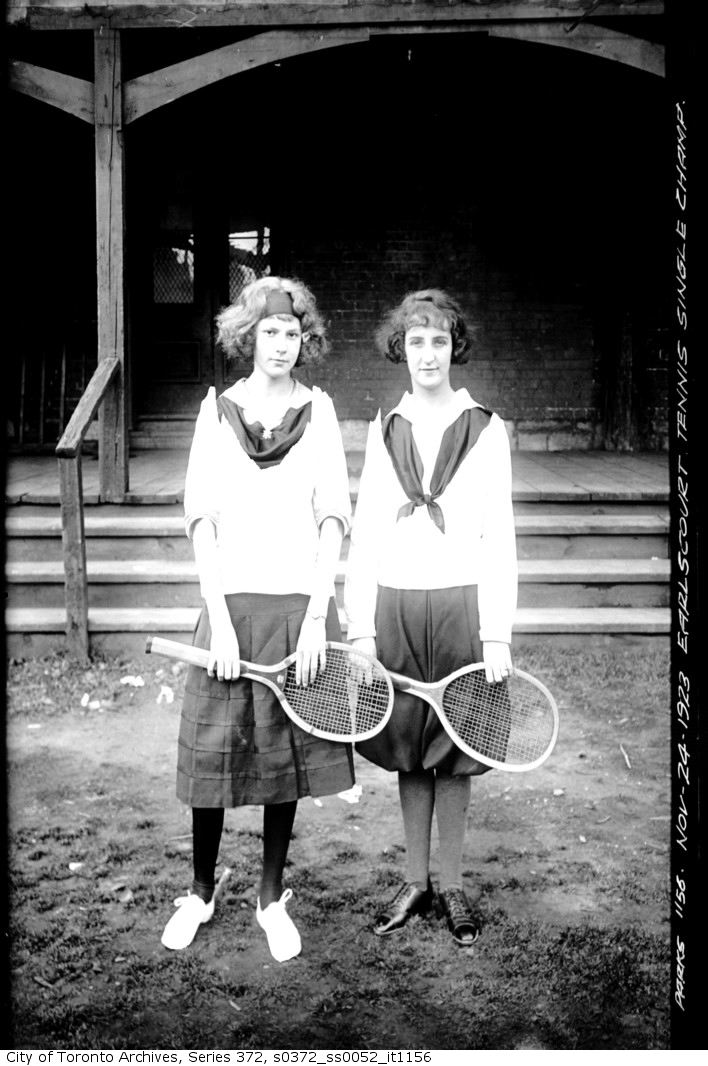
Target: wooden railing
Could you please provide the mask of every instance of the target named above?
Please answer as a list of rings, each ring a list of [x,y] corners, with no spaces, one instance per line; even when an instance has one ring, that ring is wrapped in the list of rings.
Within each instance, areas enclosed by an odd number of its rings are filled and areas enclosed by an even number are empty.
[[[64,560],[67,651],[85,663],[89,658],[88,597],[81,455],[83,442],[95,414],[106,397],[114,378],[121,371],[121,361],[117,356],[101,359],[55,450],[58,459],[62,524],[63,556]]]

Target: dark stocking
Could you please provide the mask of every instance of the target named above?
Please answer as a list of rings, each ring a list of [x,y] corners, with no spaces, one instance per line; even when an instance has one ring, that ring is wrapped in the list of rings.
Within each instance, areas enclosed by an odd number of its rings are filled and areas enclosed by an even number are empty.
[[[433,771],[421,771],[405,772],[401,771],[398,776],[399,792],[406,843],[406,882],[415,884],[424,891],[428,885],[432,819],[435,795],[435,777]]]
[[[192,808],[193,828],[193,862],[194,878],[191,891],[209,903],[213,894],[215,879],[215,872],[224,820],[224,808]]]
[[[285,803],[264,805],[263,826],[263,867],[259,893],[260,905],[263,910],[271,903],[280,899],[282,892],[282,876],[288,852],[297,806],[297,800]]]
[[[470,776],[452,776],[438,773],[436,777],[435,792],[435,806],[439,837],[440,891],[445,892],[452,888],[462,889],[462,857],[467,815],[471,789]]]

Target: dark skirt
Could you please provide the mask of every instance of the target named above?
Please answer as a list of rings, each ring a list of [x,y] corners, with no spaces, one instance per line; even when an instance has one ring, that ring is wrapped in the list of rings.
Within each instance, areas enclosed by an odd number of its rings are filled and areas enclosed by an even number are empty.
[[[350,788],[354,781],[352,746],[323,740],[309,735],[290,722],[274,693],[266,685],[241,678],[233,682],[219,681],[201,668],[190,667],[187,674],[178,743],[177,798],[194,807],[227,807],[281,803],[307,796],[329,795]],[[280,596],[247,593],[225,597],[239,642],[240,658],[266,665],[278,663],[295,650],[309,598],[298,593]],[[207,609],[203,608],[194,634],[193,645],[208,649],[211,635]],[[326,624],[327,640],[342,640],[335,602],[330,601]]]
[[[428,590],[402,590],[379,586],[375,616],[377,656],[384,666],[393,671],[424,682],[437,682],[459,668],[482,660],[476,585]],[[426,702],[413,695],[396,691],[392,715],[384,730],[372,738],[357,745],[357,750],[368,760],[389,771],[419,771],[432,769],[456,776],[472,776],[487,772],[490,768],[467,755],[455,746],[443,728],[434,709]]]

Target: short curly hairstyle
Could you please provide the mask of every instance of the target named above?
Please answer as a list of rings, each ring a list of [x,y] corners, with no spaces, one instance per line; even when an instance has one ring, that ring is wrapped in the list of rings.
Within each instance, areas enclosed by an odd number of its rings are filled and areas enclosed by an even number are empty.
[[[463,363],[467,361],[467,351],[470,342],[468,328],[458,303],[445,291],[438,289],[426,289],[408,293],[399,304],[386,315],[376,333],[376,343],[381,353],[394,363],[405,362],[405,337],[407,330],[416,326],[429,326],[450,331],[452,339],[452,363]]]
[[[217,340],[231,361],[250,360],[254,353],[257,323],[265,316],[268,293],[275,290],[287,292],[291,297],[294,315],[300,320],[303,338],[296,366],[318,362],[327,353],[326,327],[317,307],[315,297],[299,279],[273,276],[265,276],[245,286],[234,303],[220,311],[216,318]]]

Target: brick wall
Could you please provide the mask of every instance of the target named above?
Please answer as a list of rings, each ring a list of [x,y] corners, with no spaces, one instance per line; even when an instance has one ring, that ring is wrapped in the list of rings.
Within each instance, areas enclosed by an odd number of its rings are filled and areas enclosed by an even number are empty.
[[[315,381],[332,394],[341,420],[369,420],[380,406],[384,411],[393,407],[409,384],[405,366],[392,364],[375,351],[373,333],[384,311],[397,302],[406,291],[427,285],[447,287],[459,298],[475,330],[468,362],[453,369],[453,385],[467,387],[475,399],[497,411],[506,420],[513,447],[531,449],[598,447],[600,403],[591,316],[583,305],[529,295],[524,281],[492,265],[480,246],[467,242],[459,225],[427,227],[418,219],[391,225],[375,236],[342,235],[340,239],[302,240],[293,235],[288,242],[287,262],[316,292],[330,325],[332,351],[325,366],[302,376]]]

